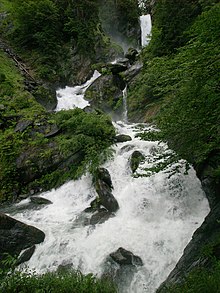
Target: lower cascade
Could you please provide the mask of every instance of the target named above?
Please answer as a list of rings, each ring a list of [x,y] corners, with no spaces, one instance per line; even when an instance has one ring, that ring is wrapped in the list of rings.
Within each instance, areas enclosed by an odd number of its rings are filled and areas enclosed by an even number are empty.
[[[60,266],[70,266],[86,274],[91,273],[100,276],[109,271],[108,257],[119,249],[127,254],[132,259],[136,256],[136,262],[142,265],[135,265],[132,275],[125,273],[118,279],[119,292],[130,293],[153,293],[165,279],[183,253],[184,248],[190,240],[194,231],[200,226],[209,209],[208,203],[195,172],[191,167],[185,175],[185,163],[182,159],[157,173],[152,171],[156,163],[163,162],[163,155],[171,156],[173,152],[169,150],[166,144],[155,141],[143,141],[136,135],[144,130],[151,130],[151,126],[143,124],[130,124],[118,120],[114,125],[118,133],[130,136],[131,140],[116,143],[114,147],[114,157],[102,166],[110,173],[113,188],[112,192],[120,207],[114,214],[104,221],[94,224],[85,225],[83,219],[83,211],[88,208],[97,195],[95,188],[92,182],[92,176],[88,174],[76,181],[71,181],[56,189],[39,195],[53,203],[45,205],[39,209],[21,209],[29,202],[29,198],[17,204],[17,211],[12,214],[14,218],[40,229],[45,232],[45,241],[37,245],[34,253],[30,260],[22,265],[34,270],[38,273],[55,270]],[[58,103],[57,110],[74,107],[84,107],[88,104],[83,98],[83,93],[89,82],[76,88],[67,88],[58,92]],[[131,168],[132,164],[131,159],[133,153],[139,151],[139,160],[137,165]],[[70,106],[69,102],[65,102],[66,96],[75,94],[74,102]],[[179,171],[174,173],[174,169]]]

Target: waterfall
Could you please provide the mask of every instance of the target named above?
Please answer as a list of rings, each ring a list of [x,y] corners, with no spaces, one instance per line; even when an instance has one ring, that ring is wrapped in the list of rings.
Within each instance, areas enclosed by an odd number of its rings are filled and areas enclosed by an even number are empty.
[[[132,140],[127,142],[119,143],[114,146],[115,154],[113,159],[105,163],[103,167],[109,170],[114,188],[113,193],[119,204],[120,208],[114,217],[101,224],[93,226],[84,226],[79,223],[82,211],[89,206],[91,201],[97,196],[92,183],[92,177],[88,174],[76,181],[71,181],[58,188],[39,195],[50,200],[53,204],[35,210],[21,209],[22,205],[25,207],[27,200],[19,203],[19,210],[12,215],[16,218],[28,224],[33,225],[44,231],[46,235],[45,241],[37,246],[34,254],[28,263],[28,267],[39,273],[57,269],[59,265],[70,264],[73,268],[78,269],[85,273],[94,273],[100,277],[104,269],[106,257],[112,252],[122,247],[141,257],[144,265],[137,270],[128,285],[119,284],[120,293],[153,293],[174,267],[183,252],[184,248],[191,238],[194,231],[199,227],[209,210],[208,204],[194,170],[190,169],[188,175],[184,175],[184,160],[176,162],[166,170],[150,174],[147,169],[152,168],[155,163],[163,162],[163,155],[172,155],[166,144],[153,141],[143,141],[135,135],[143,130],[148,131],[152,128],[145,124],[130,124],[118,121],[114,125],[118,133],[130,135]],[[82,98],[90,79],[85,85],[57,90],[58,102],[57,110],[72,107],[85,107],[86,101]],[[136,172],[136,177],[132,174],[129,164],[130,157],[135,149],[139,151],[145,156],[146,161],[140,165]],[[172,168],[178,167],[180,171],[171,176]],[[126,87],[123,95],[126,97]]]
[[[57,97],[58,103],[56,108],[55,111],[59,111],[63,109],[67,109],[65,110],[71,109],[77,107],[82,108],[86,108],[84,107],[89,106],[89,102],[83,99],[85,91],[101,74],[96,70],[95,69],[93,76],[87,82],[80,86],[70,87],[66,86],[65,89],[61,89],[57,90]]]
[[[151,31],[152,26],[151,22],[151,18],[150,14],[146,14],[148,15],[144,15],[140,16],[141,30],[141,43],[142,47],[144,47],[149,44]]]
[[[127,122],[127,84],[122,92],[123,94],[123,121],[126,122]]]

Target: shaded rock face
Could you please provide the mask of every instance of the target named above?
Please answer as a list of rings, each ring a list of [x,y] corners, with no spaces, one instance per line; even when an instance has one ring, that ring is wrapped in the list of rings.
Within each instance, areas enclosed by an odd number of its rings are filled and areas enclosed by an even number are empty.
[[[119,76],[110,74],[108,76],[107,74],[101,76],[92,83],[85,93],[85,99],[89,101],[92,108],[97,108],[111,115],[113,119],[116,119],[122,115],[123,109],[123,95],[122,91],[125,86],[124,82]]]
[[[75,164],[80,163],[84,155],[80,150],[66,157],[61,154],[59,150],[58,146],[54,141],[50,141],[45,145],[41,146],[32,146],[34,147],[23,151],[17,159],[16,161],[16,165],[18,180],[22,184],[23,188],[25,185],[27,189],[31,194],[35,194],[41,191],[42,186],[39,186],[34,183],[33,182],[37,179],[41,178],[44,174],[50,173],[56,170],[61,170],[66,171],[70,168],[71,164]],[[40,155],[45,153],[46,150],[46,155]]]
[[[174,269],[170,274],[166,280],[159,288],[156,293],[165,293],[168,287],[173,284],[178,283],[184,280],[184,279],[193,269],[201,266],[209,268],[212,262],[209,258],[202,253],[204,248],[208,246],[213,247],[213,256],[218,257],[219,245],[214,245],[219,238],[220,232],[219,226],[220,212],[220,202],[214,206],[210,212],[203,223],[195,232],[192,237],[192,239],[186,247],[182,256]]]
[[[99,1],[100,19],[101,17],[102,26],[107,35],[109,35],[112,40],[117,43],[121,45],[125,51],[130,47],[139,47],[140,43],[141,32],[139,23],[138,14],[136,19],[129,17],[129,12],[124,10],[125,9],[120,8],[120,3],[117,1],[105,0],[101,0],[103,1]],[[130,9],[134,10],[134,6],[129,5]]]
[[[107,67],[112,73],[113,74],[117,74],[121,72],[126,71],[128,68],[129,67],[125,64],[117,62],[118,63],[109,63],[108,62]]]
[[[1,259],[3,253],[8,253],[12,255],[17,255],[24,249],[32,247],[34,244],[38,244],[44,241],[45,236],[44,232],[32,226],[27,225],[21,222],[2,213],[0,213],[0,255]]]
[[[145,157],[144,156],[141,152],[137,151],[134,151],[131,156],[130,161],[130,167],[133,173],[136,171],[139,166],[139,165],[143,160],[144,162]]]
[[[201,267],[204,268],[211,269],[213,265],[213,257],[220,261],[220,244],[219,240],[220,234],[219,224],[220,214],[220,183],[216,182],[212,176],[213,172],[217,167],[219,163],[219,159],[218,152],[213,151],[207,159],[202,165],[198,166],[194,166],[196,170],[198,178],[201,180],[202,186],[210,205],[211,210],[200,227],[193,233],[192,239],[185,248],[182,256],[173,270],[165,281],[161,285],[157,291],[157,293],[167,293],[167,287],[171,286],[176,283],[180,283],[184,281],[185,278],[193,269]],[[210,252],[208,255],[204,255],[204,250],[208,248]]]
[[[129,61],[131,65],[132,64],[136,61],[138,53],[138,51],[134,48],[129,48],[125,55],[125,59],[126,57]]]

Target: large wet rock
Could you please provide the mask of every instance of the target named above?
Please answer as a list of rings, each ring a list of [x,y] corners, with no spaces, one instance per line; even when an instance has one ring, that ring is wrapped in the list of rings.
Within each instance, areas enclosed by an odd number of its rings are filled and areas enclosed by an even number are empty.
[[[119,134],[121,135],[118,135],[115,137],[115,141],[118,143],[127,142],[127,141],[131,141],[132,139],[129,135],[123,134]]]
[[[85,92],[85,99],[89,101],[92,108],[96,108],[101,110],[111,115],[115,119],[121,116],[123,111],[123,94],[122,90],[125,88],[125,84],[121,78],[118,75],[106,74],[101,76],[93,82]]]
[[[134,151],[131,156],[130,161],[130,167],[133,173],[136,171],[142,161],[144,161],[145,157],[144,156],[141,152],[137,151]]]
[[[106,259],[103,265],[104,266],[104,270],[103,277],[106,277],[112,279],[117,285],[120,293],[121,292],[128,292],[133,278],[135,273],[137,273],[138,269],[138,267],[143,265],[143,263],[140,257],[135,255],[131,252],[124,249],[124,248],[120,247],[118,250],[110,254]]]
[[[108,170],[104,168],[101,168],[101,167],[97,169],[96,174],[97,178],[103,181],[112,189],[113,189],[113,186],[110,174]]]
[[[21,222],[2,213],[0,213],[0,259],[5,252],[11,255],[17,255],[23,250],[33,246],[34,244],[38,244],[44,241],[45,237],[44,232],[34,227]]]
[[[113,195],[111,191],[111,187],[103,181],[99,179],[97,179],[95,184],[96,192],[98,193],[99,197],[100,204],[106,208],[109,212],[115,212],[119,209],[119,205],[117,201]]]
[[[112,192],[113,187],[110,175],[107,169],[103,168],[98,168],[95,175],[93,179],[96,191],[98,195],[98,201],[99,205],[101,205],[105,207],[108,211],[112,213],[116,212],[119,208],[118,202],[117,201],[113,195]]]
[[[110,218],[114,217],[115,215],[112,213],[104,209],[100,209],[100,210],[93,214],[89,221],[90,225],[92,225],[101,224],[105,222]]]
[[[118,250],[110,254],[111,258],[117,263],[120,265],[133,265],[142,266],[143,264],[143,263],[140,257],[136,255],[135,255],[131,252],[121,247],[117,249]]]
[[[31,196],[30,199],[32,203],[39,205],[46,205],[51,204],[53,203],[49,200],[38,196]]]
[[[28,247],[25,251],[23,251],[19,257],[16,262],[16,265],[19,265],[23,263],[28,261],[31,258],[35,251],[36,247],[34,244],[33,247],[32,245],[29,249]]]

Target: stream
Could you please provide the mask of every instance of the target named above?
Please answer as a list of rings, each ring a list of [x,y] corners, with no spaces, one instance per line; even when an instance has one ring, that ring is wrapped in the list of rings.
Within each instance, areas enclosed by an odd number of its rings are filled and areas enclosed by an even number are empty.
[[[153,293],[174,267],[181,256],[185,247],[190,240],[194,231],[200,226],[209,211],[209,205],[194,170],[191,167],[185,176],[185,160],[179,160],[158,173],[149,172],[149,169],[174,154],[165,144],[153,141],[144,141],[135,135],[143,131],[151,130],[152,126],[145,124],[128,124],[124,114],[124,121],[113,122],[118,134],[126,134],[131,136],[132,140],[114,145],[114,157],[102,166],[109,171],[114,188],[113,193],[119,204],[119,209],[114,217],[101,224],[85,226],[80,224],[79,221],[82,211],[89,207],[91,201],[97,196],[92,183],[92,177],[88,174],[76,181],[70,181],[59,188],[39,194],[53,203],[40,209],[21,209],[28,203],[29,199],[22,201],[16,205],[17,209],[12,215],[14,218],[43,230],[46,235],[45,241],[37,246],[35,253],[27,263],[23,264],[22,268],[26,267],[39,273],[56,270],[59,265],[68,265],[85,273],[92,273],[100,277],[105,269],[105,261],[109,254],[122,247],[141,257],[144,265],[137,268],[132,278],[126,276],[119,285],[119,293]],[[86,88],[100,75],[96,71],[91,79],[83,85],[72,88],[68,87],[57,91],[58,102],[57,111],[77,107],[83,108],[89,104],[83,97]],[[129,163],[130,157],[135,150],[140,151],[145,157],[145,162],[141,164],[133,175]],[[126,101],[126,89],[124,93]]]

